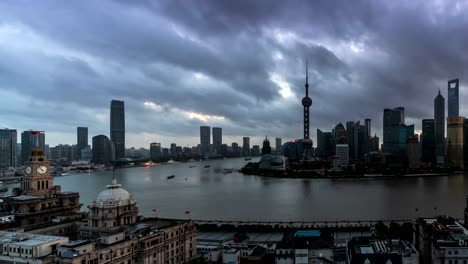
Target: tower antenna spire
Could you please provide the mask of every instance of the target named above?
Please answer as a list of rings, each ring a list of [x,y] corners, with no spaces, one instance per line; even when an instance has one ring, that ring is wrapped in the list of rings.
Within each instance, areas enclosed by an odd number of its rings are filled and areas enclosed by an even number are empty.
[[[306,84],[308,84],[308,61],[306,58]]]

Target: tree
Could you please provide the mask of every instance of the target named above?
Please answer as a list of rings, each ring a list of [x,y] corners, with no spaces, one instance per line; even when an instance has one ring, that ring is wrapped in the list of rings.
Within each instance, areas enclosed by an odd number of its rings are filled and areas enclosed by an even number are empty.
[[[375,226],[376,234],[377,236],[382,237],[386,237],[389,231],[387,226],[381,221],[379,221]]]
[[[191,263],[192,264],[208,264],[207,260],[202,256],[198,256],[192,260]]]
[[[400,238],[403,240],[406,240],[412,243],[415,241],[413,241],[414,233],[414,227],[412,223],[410,222],[405,222],[402,226],[400,234]]]
[[[401,230],[402,229],[400,225],[398,223],[392,222],[391,221],[388,232],[388,236],[392,239],[398,239],[400,238]]]

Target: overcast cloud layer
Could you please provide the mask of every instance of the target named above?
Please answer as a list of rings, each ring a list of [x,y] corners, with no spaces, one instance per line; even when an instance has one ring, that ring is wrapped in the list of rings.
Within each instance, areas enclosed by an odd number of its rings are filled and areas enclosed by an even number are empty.
[[[33,129],[46,131],[46,141],[52,146],[62,143],[76,144],[76,126],[89,126],[90,137],[99,134],[109,135],[109,109],[111,99],[125,100],[126,116],[127,146],[148,147],[150,142],[161,142],[167,147],[172,141],[182,145],[195,145],[199,143],[199,125],[223,126],[224,143],[241,142],[242,135],[254,137],[253,144],[259,144],[265,135],[287,139],[300,138],[302,134],[302,107],[299,100],[304,96],[305,60],[309,60],[309,81],[312,100],[311,121],[315,143],[315,129],[331,130],[336,123],[372,118],[374,132],[381,134],[383,108],[405,106],[408,125],[414,123],[419,130],[422,118],[433,118],[433,100],[440,88],[446,98],[448,79],[460,78],[460,114],[468,117],[466,83],[468,76],[468,5],[462,2],[437,0],[429,1],[300,1],[236,1],[222,0],[174,1],[0,1],[0,126],[22,130]]]

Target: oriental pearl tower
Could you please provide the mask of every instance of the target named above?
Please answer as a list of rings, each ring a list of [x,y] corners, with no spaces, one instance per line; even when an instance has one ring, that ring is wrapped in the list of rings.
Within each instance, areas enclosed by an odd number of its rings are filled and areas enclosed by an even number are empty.
[[[309,85],[308,82],[308,65],[306,60],[306,75],[305,92],[305,96],[302,100],[302,104],[304,108],[304,127],[303,134],[304,132],[304,137],[302,141],[303,149],[304,149],[303,158],[305,160],[309,160],[311,156],[311,151],[313,144],[313,143],[309,136],[309,108],[312,104],[312,99],[309,97],[308,92]]]

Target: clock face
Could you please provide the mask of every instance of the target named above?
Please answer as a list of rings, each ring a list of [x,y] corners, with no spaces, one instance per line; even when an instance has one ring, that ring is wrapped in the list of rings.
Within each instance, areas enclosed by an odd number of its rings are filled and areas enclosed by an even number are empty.
[[[47,172],[47,167],[45,166],[40,166],[37,168],[37,172],[40,174],[43,174]]]
[[[30,174],[32,172],[32,168],[28,166],[27,166],[25,171],[26,171],[27,174]]]

